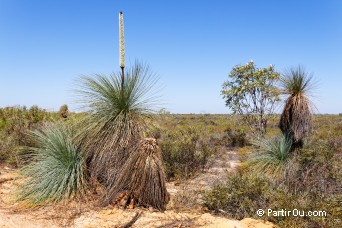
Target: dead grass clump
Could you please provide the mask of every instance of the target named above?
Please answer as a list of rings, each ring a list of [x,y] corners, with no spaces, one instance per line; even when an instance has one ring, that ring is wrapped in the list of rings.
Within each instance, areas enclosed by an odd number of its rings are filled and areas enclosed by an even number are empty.
[[[171,209],[177,211],[177,212],[182,211],[200,211],[202,208],[202,202],[200,194],[200,191],[192,189],[188,186],[185,186],[182,190],[178,191],[177,192],[173,197],[172,196],[170,202],[168,205],[168,209]]]

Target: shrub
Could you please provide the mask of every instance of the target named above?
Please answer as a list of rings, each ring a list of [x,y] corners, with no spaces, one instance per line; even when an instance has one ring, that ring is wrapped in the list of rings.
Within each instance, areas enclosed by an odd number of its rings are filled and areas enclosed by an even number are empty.
[[[287,180],[286,185],[288,191],[276,196],[272,199],[270,207],[297,209],[307,211],[323,210],[327,212],[327,217],[307,217],[271,218],[280,225],[290,227],[300,224],[301,226],[312,227],[337,227],[337,219],[341,214],[341,192],[340,188],[342,179],[341,166],[342,162],[341,160],[340,145],[334,143],[331,139],[327,140],[319,140],[311,138],[306,141],[304,148],[300,150],[300,155],[296,157],[297,168],[296,173]]]
[[[38,146],[30,148],[32,152],[32,162],[24,166],[21,171],[22,176],[29,179],[20,187],[19,194],[19,200],[27,200],[30,205],[37,205],[49,202],[56,202],[66,198],[75,196],[79,193],[81,194],[84,192],[86,181],[83,173],[84,169],[84,161],[79,147],[73,143],[73,138],[76,133],[75,129],[60,124],[56,124],[41,131],[35,131],[30,134],[36,142]]]
[[[242,128],[234,129],[227,127],[224,132],[225,132],[223,139],[226,143],[226,146],[239,147],[243,147],[248,144],[248,142],[245,131]]]
[[[270,184],[267,179],[244,173],[240,172],[237,172],[228,177],[226,183],[215,186],[212,190],[206,191],[203,198],[204,200],[204,205],[210,210],[223,213],[230,217],[241,219],[245,217],[255,217],[257,210],[261,208],[265,208],[268,200],[266,196]]]
[[[40,108],[36,105],[30,107],[26,114],[27,116],[28,121],[29,119],[29,124],[36,123],[43,120],[50,115],[49,114],[46,110]]]
[[[24,106],[19,106],[17,107],[8,107],[0,109],[0,163],[4,162],[11,165],[18,166],[22,165],[25,160],[20,159],[18,155],[26,152],[25,150],[21,150],[21,147],[26,146],[33,146],[32,142],[28,136],[28,132],[33,129],[38,128],[42,122],[55,121],[55,119],[52,114],[36,106],[32,106],[32,107],[28,109]]]
[[[69,114],[68,106],[65,104],[61,106],[59,110],[59,114],[62,118],[66,118],[70,115]]]
[[[299,157],[299,161],[301,169],[299,170],[298,177],[296,181],[295,186],[297,190],[313,192],[318,195],[330,195],[335,193],[339,191],[339,187],[342,179],[342,175],[341,171],[342,167],[341,152],[338,152],[340,148],[338,144],[336,145],[334,141],[314,140],[316,141],[309,140],[306,146],[301,151],[301,156]]]
[[[5,162],[11,165],[15,165],[17,162],[17,150],[16,143],[15,139],[11,136],[4,133],[5,132],[0,132],[0,164]]]
[[[188,178],[192,176],[196,173],[205,168],[208,161],[210,157],[213,153],[215,149],[210,147],[206,141],[200,138],[199,134],[194,128],[188,127],[179,127],[177,130],[167,131],[163,134],[159,142],[162,152],[163,162],[164,160],[166,174],[168,179],[176,178],[177,179]]]

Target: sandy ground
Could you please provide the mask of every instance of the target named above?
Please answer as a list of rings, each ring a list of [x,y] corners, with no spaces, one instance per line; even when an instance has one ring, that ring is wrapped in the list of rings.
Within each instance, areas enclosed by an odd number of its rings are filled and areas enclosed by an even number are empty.
[[[140,208],[124,210],[112,207],[100,208],[80,203],[70,203],[66,205],[46,206],[38,208],[26,208],[22,205],[15,203],[13,194],[18,185],[17,175],[17,171],[6,168],[0,169],[0,227],[12,228],[21,227],[29,228],[32,227],[84,227],[158,227],[162,228],[181,227],[200,227],[245,228],[249,227],[251,228],[276,227],[271,223],[247,218],[239,221],[213,215],[206,212],[201,208],[197,208],[201,202],[201,196],[199,192],[204,189],[208,189],[212,186],[224,179],[225,173],[230,171],[236,167],[239,163],[233,151],[226,151],[213,160],[211,167],[204,173],[184,183],[171,182],[166,184],[171,195],[171,202],[168,204],[167,209],[164,213],[149,209],[142,209]]]

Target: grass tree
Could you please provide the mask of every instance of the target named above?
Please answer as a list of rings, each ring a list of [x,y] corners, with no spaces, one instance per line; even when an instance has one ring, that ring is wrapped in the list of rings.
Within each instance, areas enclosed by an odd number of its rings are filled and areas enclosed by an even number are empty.
[[[21,173],[26,179],[19,189],[19,200],[24,200],[33,205],[37,205],[50,202],[55,202],[78,195],[82,195],[85,193],[86,185],[86,179],[84,175],[85,163],[79,145],[75,142],[74,138],[76,135],[76,128],[60,123],[46,128],[41,131],[35,131],[31,133],[33,139],[36,145],[30,148],[31,151],[32,161],[22,168]]]
[[[83,131],[85,134],[81,137],[90,165],[91,172],[96,179],[108,185],[113,182],[121,167],[128,158],[127,148],[138,143],[142,139],[144,130],[148,123],[151,116],[153,104],[155,100],[152,89],[157,80],[155,75],[150,71],[148,66],[136,62],[132,68],[125,70],[124,24],[122,11],[119,14],[119,64],[121,71],[116,74],[114,73],[108,76],[97,74],[91,77],[85,75],[81,80],[80,87],[77,91],[81,97],[81,101],[89,111],[89,114],[84,122]]]
[[[87,76],[82,77],[80,87],[77,91],[81,97],[81,101],[88,110],[88,114],[83,122],[83,130],[82,143],[85,151],[87,151],[87,159],[90,164],[91,173],[101,182],[106,183],[110,183],[114,180],[117,173],[128,157],[127,148],[134,145],[142,139],[144,131],[150,122],[153,111],[153,107],[157,100],[153,88],[157,81],[156,76],[150,70],[148,66],[136,62],[134,66],[126,71],[125,77],[122,77],[122,73],[114,73],[108,76],[97,74],[91,77]]]
[[[132,205],[132,204],[136,203],[142,206],[151,206],[164,212],[165,207],[169,200],[169,194],[166,188],[166,178],[163,166],[161,151],[154,138],[145,138],[129,150],[129,157],[127,161],[123,166],[118,176],[115,181],[111,183],[108,189],[108,193],[106,199],[106,203],[120,203],[118,200],[122,202],[122,197],[125,197],[124,206],[128,204]]]
[[[257,140],[253,141],[253,145],[257,146],[258,150],[256,154],[249,160],[249,164],[252,170],[262,173],[264,173],[269,176],[276,179],[284,177],[289,171],[290,166],[289,166],[291,158],[292,158],[291,153],[291,147],[292,143],[290,139],[284,135],[269,139],[263,138],[265,139]]]
[[[131,204],[137,203],[141,205],[154,207],[163,211],[168,200],[168,194],[165,187],[165,176],[160,152],[155,140],[144,139],[144,134],[152,118],[153,108],[158,100],[158,96],[154,88],[157,81],[155,74],[151,72],[148,66],[136,62],[133,67],[125,69],[124,56],[124,46],[123,15],[121,11],[119,15],[120,41],[120,72],[109,75],[96,74],[91,77],[83,76],[78,92],[81,97],[81,101],[88,110],[88,114],[82,124],[83,134],[80,135],[79,139],[86,154],[86,158],[90,174],[93,179],[101,183],[104,188],[104,205],[118,201],[129,200]]]
[[[297,68],[292,68],[287,71],[282,75],[281,79],[282,93],[290,96],[286,99],[284,108],[281,115],[279,123],[279,127],[283,133],[293,141],[292,148],[293,151],[303,147],[303,140],[309,133],[311,128],[312,110],[312,103],[310,100],[309,96],[312,89],[313,88],[312,75],[308,74],[302,67],[298,66]]]

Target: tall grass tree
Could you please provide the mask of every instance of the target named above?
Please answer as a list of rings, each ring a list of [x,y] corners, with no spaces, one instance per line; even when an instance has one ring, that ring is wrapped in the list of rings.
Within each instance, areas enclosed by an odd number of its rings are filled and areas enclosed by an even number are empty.
[[[83,133],[80,138],[90,167],[90,173],[101,183],[107,185],[113,182],[118,172],[129,156],[127,148],[137,144],[143,137],[145,131],[152,119],[153,108],[158,102],[158,96],[154,88],[157,81],[156,75],[150,71],[150,68],[146,65],[136,62],[133,67],[128,68],[124,77],[122,77],[122,72],[106,75],[96,74],[91,77],[87,76],[81,77],[80,86],[77,92],[81,97],[80,101],[89,112],[82,124]]]
[[[284,108],[281,114],[279,123],[279,127],[284,134],[291,138],[293,142],[292,146],[292,150],[295,151],[303,147],[303,142],[304,138],[308,136],[312,126],[312,121],[313,105],[310,99],[310,97],[314,84],[312,80],[312,74],[308,74],[300,65],[298,67],[290,69],[283,74],[280,79],[282,91],[283,94],[288,95],[288,98],[286,99]]]

